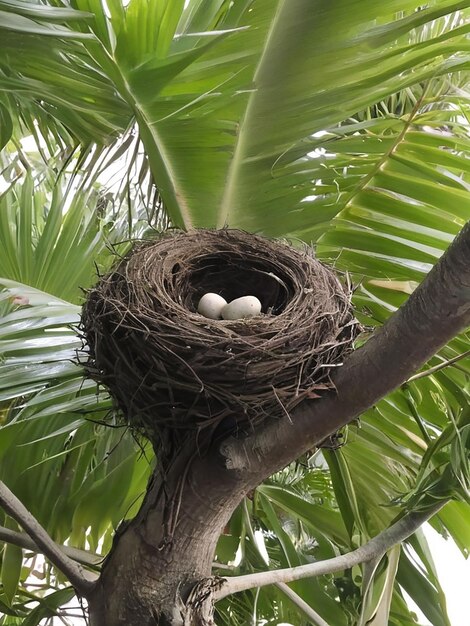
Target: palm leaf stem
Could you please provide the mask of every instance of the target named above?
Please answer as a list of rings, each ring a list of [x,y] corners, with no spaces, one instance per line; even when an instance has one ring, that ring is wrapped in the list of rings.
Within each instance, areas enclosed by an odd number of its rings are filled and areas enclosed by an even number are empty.
[[[155,124],[150,121],[146,113],[145,109],[135,96],[135,92],[130,85],[119,64],[115,62],[108,50],[100,43],[96,53],[100,63],[112,77],[119,93],[123,97],[133,110],[141,138],[147,153],[148,159],[152,172],[160,193],[165,203],[165,207],[170,217],[176,224],[184,226],[186,230],[191,230],[193,226],[188,202],[183,191],[179,186],[177,177],[173,169],[171,159],[167,153],[165,147]]]
[[[404,122],[403,128],[391,145],[365,176],[363,176],[355,187],[350,193],[345,201],[343,209],[344,209],[353,201],[354,197],[364,189],[387,162],[404,139],[408,131],[412,126],[414,118],[418,113],[424,101],[429,84],[429,80],[421,95],[418,99],[408,117]]]
[[[251,117],[255,108],[256,92],[256,86],[259,75],[263,69],[263,62],[269,54],[271,45],[277,46],[277,41],[273,39],[277,26],[283,15],[282,7],[278,5],[276,12],[272,20],[263,51],[260,57],[259,64],[254,76],[254,82],[255,88],[251,91],[243,116],[238,125],[239,130],[236,144],[229,168],[223,197],[221,203],[219,220],[216,228],[223,228],[227,223],[230,212],[237,190],[238,181],[237,179],[239,171],[246,157],[246,143],[248,139],[249,125],[244,122]]]

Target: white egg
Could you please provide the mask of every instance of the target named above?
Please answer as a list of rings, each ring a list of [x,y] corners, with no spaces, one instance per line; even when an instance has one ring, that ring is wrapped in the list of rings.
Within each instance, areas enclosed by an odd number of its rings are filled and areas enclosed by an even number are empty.
[[[222,318],[225,320],[233,320],[250,318],[259,315],[261,311],[261,303],[259,299],[254,296],[245,296],[235,299],[225,306],[223,308],[221,312]]]
[[[215,293],[210,293],[210,292],[203,295],[199,301],[197,308],[198,313],[210,319],[216,320],[221,318],[221,312],[223,308],[227,305],[227,301],[221,296]]]

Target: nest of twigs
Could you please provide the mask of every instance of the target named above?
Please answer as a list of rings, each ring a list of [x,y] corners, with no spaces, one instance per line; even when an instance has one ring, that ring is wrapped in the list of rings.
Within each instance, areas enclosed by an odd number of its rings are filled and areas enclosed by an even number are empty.
[[[107,387],[130,425],[144,433],[157,447],[172,433],[173,440],[196,431],[199,440],[203,434],[250,430],[263,420],[283,417],[305,398],[315,398],[332,387],[329,371],[340,364],[358,332],[358,325],[351,310],[349,287],[342,285],[333,272],[316,260],[310,250],[299,251],[288,245],[236,230],[201,230],[188,233],[169,233],[156,241],[141,243],[89,292],[83,311],[82,326],[88,349],[88,374]],[[262,314],[251,319],[230,321],[206,319],[196,311],[199,300],[205,292],[216,292],[229,301],[244,295],[256,295],[262,303]]]

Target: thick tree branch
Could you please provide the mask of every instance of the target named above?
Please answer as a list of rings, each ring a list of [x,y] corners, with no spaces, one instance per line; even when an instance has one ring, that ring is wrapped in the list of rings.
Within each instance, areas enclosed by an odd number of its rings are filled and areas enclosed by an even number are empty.
[[[85,570],[77,563],[67,556],[55,542],[51,538],[44,529],[34,517],[1,480],[0,483],[0,505],[12,518],[16,520],[31,538],[45,556],[50,560],[53,565],[65,575],[78,593],[86,597],[93,589],[95,585],[94,581],[95,576]]]
[[[305,401],[292,411],[291,417],[270,422],[245,439],[230,438],[222,444],[221,449],[227,468],[243,474],[253,485],[278,470],[313,447],[345,425],[405,381],[446,343],[470,324],[470,225],[469,221],[425,279],[404,304],[364,346],[351,354],[332,376],[337,390],[317,400]]]
[[[402,542],[416,531],[425,522],[438,512],[448,501],[442,501],[423,512],[414,512],[406,515],[390,527],[359,548],[349,553],[323,561],[286,569],[274,570],[229,578],[225,580],[218,590],[214,594],[214,601],[219,600],[231,594],[271,584],[291,582],[305,578],[328,574],[351,568],[356,565],[368,562],[374,559],[382,558],[385,553],[397,544]]]
[[[0,541],[3,541],[36,553],[42,553],[42,551],[36,543],[25,533],[20,533],[4,527],[0,526]],[[87,551],[64,545],[56,544],[56,545],[62,552],[73,560],[84,565],[92,567],[96,567],[103,561],[104,557],[98,555]]]

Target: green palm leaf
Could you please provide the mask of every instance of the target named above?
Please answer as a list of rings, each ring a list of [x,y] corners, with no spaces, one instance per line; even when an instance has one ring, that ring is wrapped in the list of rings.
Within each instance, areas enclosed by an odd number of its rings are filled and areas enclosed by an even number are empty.
[[[313,150],[311,134],[334,127],[358,111],[426,79],[466,68],[465,36],[469,26],[464,22],[449,32],[428,28],[429,37],[410,45],[409,33],[455,11],[465,9],[469,2],[440,2],[416,13],[417,2],[402,3],[370,1],[345,10],[343,3],[322,3],[313,12],[310,1],[213,2],[202,10],[200,3],[131,2],[125,10],[115,4],[107,18],[99,1],[79,0],[77,20],[66,19],[72,41],[57,37],[50,51],[54,28],[45,14],[40,23],[48,32],[38,31],[33,39],[26,39],[22,54],[9,58],[9,74],[0,79],[1,88],[16,99],[43,101],[45,107],[55,106],[55,117],[80,137],[99,132],[103,140],[110,140],[125,129],[133,116],[137,120],[154,178],[174,224],[186,227],[231,225],[275,234],[302,230],[306,224],[324,222],[336,213],[303,202],[315,192],[315,172],[308,154]],[[403,17],[391,22],[397,9],[403,11]],[[3,45],[13,51],[15,42],[7,39]],[[12,16],[17,3],[8,1]],[[21,73],[21,87],[15,72]],[[19,24],[15,32],[24,33]],[[83,12],[94,15],[89,20]]]

